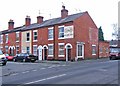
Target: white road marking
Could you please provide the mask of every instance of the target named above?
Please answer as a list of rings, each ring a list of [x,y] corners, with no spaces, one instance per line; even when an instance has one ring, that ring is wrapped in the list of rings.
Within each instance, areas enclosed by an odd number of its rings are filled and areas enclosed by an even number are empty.
[[[104,72],[108,70],[104,69],[99,69],[99,71],[103,71]]]
[[[31,71],[24,71],[26,72],[21,72],[23,73],[27,73]]]
[[[34,71],[38,71],[36,70],[31,70]]]
[[[47,69],[45,68],[40,68],[43,69]]]
[[[47,80],[48,80],[61,77],[67,75],[65,74],[60,74],[62,75],[58,75],[46,78],[35,81],[29,82],[24,84],[31,84],[44,81]]]
[[[13,73],[15,74],[10,74],[13,76],[20,74],[18,73]]]

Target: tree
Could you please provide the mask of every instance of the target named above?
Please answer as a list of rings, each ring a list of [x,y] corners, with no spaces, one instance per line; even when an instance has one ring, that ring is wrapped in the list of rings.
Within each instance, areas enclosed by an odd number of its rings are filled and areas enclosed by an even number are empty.
[[[102,27],[100,25],[99,30],[99,41],[104,41],[104,34],[102,30]]]
[[[112,24],[114,32],[112,34],[113,38],[114,36],[117,41],[118,39],[118,24]]]

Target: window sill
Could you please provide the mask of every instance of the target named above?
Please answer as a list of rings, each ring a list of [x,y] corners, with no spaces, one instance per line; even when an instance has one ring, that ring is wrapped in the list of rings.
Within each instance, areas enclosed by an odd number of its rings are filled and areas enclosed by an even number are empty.
[[[65,57],[65,55],[57,55],[60,57]]]
[[[57,38],[60,39],[66,39],[64,38]]]
[[[52,39],[47,39],[50,40],[54,40]]]
[[[33,42],[37,42],[39,40],[33,40]]]
[[[48,55],[48,57],[53,57],[53,55]]]

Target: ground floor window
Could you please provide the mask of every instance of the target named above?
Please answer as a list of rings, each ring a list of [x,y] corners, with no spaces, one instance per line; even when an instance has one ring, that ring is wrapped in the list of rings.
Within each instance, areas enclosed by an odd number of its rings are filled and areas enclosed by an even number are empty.
[[[37,45],[33,45],[33,54],[36,55],[37,55]]]
[[[30,47],[26,47],[27,54],[28,53],[30,53]]]
[[[5,52],[8,53],[8,46],[5,46]]]
[[[82,45],[80,44],[78,44],[78,56],[82,56]]]
[[[59,49],[59,53],[58,51],[59,55],[60,56],[64,56],[64,43],[59,43],[59,47],[58,45]]]
[[[53,44],[49,44],[48,47],[48,56],[53,56]]]
[[[19,54],[19,46],[16,46],[16,54]]]
[[[92,55],[96,55],[96,45],[92,45]]]

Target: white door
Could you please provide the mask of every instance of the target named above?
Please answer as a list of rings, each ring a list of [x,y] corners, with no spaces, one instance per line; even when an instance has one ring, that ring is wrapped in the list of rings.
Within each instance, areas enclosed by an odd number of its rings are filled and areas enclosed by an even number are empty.
[[[39,46],[38,49],[38,60],[42,60],[42,46]]]

